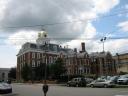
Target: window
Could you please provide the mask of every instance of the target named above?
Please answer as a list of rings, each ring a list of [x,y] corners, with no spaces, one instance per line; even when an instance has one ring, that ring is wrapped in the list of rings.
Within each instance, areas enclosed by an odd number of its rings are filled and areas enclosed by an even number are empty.
[[[37,53],[37,59],[40,59],[40,53]]]
[[[4,80],[5,76],[5,73],[2,73],[2,77]]]
[[[23,58],[25,61],[25,55],[24,53]]]
[[[37,66],[40,66],[40,61],[37,61]]]
[[[42,57],[42,62],[45,63],[45,56]]]
[[[23,64],[23,68],[25,65],[25,61]]]
[[[35,58],[35,53],[32,53],[32,58]]]
[[[49,56],[49,63],[53,63],[52,56]]]
[[[55,44],[53,47],[54,52],[55,51],[57,51],[57,46]]]
[[[34,44],[32,44],[31,43],[30,48],[36,48],[38,47]]]
[[[32,67],[35,67],[35,61],[33,59],[32,63]]]
[[[23,60],[23,55],[21,56],[22,60],[21,63]]]
[[[57,59],[57,57],[54,57],[54,63]]]

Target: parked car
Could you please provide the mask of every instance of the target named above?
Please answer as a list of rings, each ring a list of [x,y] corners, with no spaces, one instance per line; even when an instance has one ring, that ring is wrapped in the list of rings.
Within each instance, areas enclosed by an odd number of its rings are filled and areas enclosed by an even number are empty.
[[[95,81],[91,78],[85,78],[87,84],[92,83],[90,82]]]
[[[11,84],[11,79],[8,79],[7,82],[9,84]]]
[[[115,87],[115,83],[111,80],[96,80],[94,81],[89,84],[88,85],[88,86],[93,87],[103,87],[107,88],[108,87]]]
[[[112,77],[110,76],[101,76],[96,79],[98,80],[108,80]]]
[[[12,88],[10,84],[5,83],[1,82],[0,85],[0,94],[12,93]]]
[[[109,79],[107,80],[111,80],[116,84],[118,84],[118,82],[117,82],[120,77],[121,76],[113,76]]]
[[[119,79],[117,81],[118,84],[128,84],[128,74],[126,75],[121,75]]]
[[[86,87],[86,80],[83,78],[73,78],[72,80],[67,82],[67,86],[82,87]]]

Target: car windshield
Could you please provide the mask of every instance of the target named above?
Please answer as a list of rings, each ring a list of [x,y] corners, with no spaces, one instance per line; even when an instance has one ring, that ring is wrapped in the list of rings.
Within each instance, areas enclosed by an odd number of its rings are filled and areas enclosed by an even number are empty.
[[[117,77],[115,76],[111,77],[106,80],[113,80]]]
[[[128,75],[123,75],[121,76],[119,77],[121,78],[128,78]]]

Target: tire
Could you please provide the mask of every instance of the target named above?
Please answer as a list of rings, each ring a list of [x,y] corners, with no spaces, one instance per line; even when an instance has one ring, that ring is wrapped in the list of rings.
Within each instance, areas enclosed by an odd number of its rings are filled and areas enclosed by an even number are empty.
[[[93,83],[91,86],[90,84],[91,88],[95,88],[94,87]]]
[[[67,87],[70,87],[69,83],[68,85],[67,83]]]
[[[109,86],[105,84],[104,87],[105,88],[107,88]]]
[[[128,84],[128,80],[126,84],[127,86]]]
[[[76,87],[79,87],[79,84],[76,84]]]

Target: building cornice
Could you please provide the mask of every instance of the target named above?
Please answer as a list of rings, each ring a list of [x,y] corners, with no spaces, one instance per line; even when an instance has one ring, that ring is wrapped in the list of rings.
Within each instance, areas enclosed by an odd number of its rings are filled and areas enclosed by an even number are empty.
[[[45,53],[49,54],[58,55],[60,54],[60,52],[50,51],[39,50],[31,49],[30,48],[25,50],[24,51],[17,54],[16,56],[18,57],[28,52],[34,52]]]

